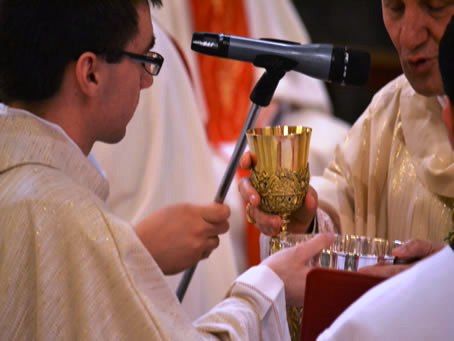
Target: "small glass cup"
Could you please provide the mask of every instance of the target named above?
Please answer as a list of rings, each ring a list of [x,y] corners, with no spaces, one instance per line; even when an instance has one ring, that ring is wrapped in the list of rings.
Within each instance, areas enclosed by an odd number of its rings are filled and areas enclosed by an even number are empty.
[[[358,235],[345,234],[343,235],[336,235],[336,240],[330,249],[321,256],[322,261],[320,266],[334,269],[350,271],[356,271],[363,267],[379,264],[393,264],[394,258],[392,255],[392,249],[401,243],[398,241],[390,241],[386,239],[370,237]]]
[[[392,249],[402,244],[399,240],[390,241],[386,239],[348,234],[337,234],[333,243],[330,248],[322,250],[311,262],[312,266],[317,266],[334,269],[352,271],[356,271],[363,267],[378,264],[393,264],[395,258],[392,254]],[[287,233],[279,237],[270,248],[270,254],[274,253],[284,248],[292,247],[301,242],[305,242],[312,238],[317,234],[303,234]]]

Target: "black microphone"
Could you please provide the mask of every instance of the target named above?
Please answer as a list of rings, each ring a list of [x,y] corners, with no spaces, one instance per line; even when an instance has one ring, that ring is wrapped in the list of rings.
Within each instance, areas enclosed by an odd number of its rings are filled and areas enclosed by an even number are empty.
[[[344,47],[337,47],[327,44],[301,44],[294,42],[272,39],[256,39],[213,33],[193,32],[191,49],[204,54],[253,63],[257,66],[261,66],[260,61],[265,56],[274,56],[285,58],[295,63],[294,70],[315,78],[344,85],[362,85],[367,82],[370,64],[370,57],[369,53]]]

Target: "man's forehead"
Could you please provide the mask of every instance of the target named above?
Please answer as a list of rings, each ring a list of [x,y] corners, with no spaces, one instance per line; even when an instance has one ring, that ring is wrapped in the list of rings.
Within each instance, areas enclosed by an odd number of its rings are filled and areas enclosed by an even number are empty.
[[[138,25],[138,31],[136,36],[133,40],[133,44],[137,46],[141,50],[147,50],[154,46],[155,42],[155,38],[152,23],[151,11],[150,10],[149,1],[140,2],[140,3],[136,6],[139,20]]]
[[[151,2],[151,0],[147,0],[147,4],[149,16],[149,25],[150,30],[149,43],[148,45],[150,49],[154,46],[156,42],[156,38],[154,33],[153,24],[153,18],[152,16],[153,6]]]

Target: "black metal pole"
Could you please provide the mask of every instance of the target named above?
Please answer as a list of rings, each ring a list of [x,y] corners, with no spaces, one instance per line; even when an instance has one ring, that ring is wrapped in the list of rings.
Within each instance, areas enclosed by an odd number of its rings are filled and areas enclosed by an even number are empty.
[[[261,108],[257,105],[253,104],[250,109],[247,119],[228,165],[217,191],[214,201],[218,203],[223,203],[237,170],[240,159],[245,149],[247,140],[246,137],[246,132],[254,126],[256,119]],[[184,297],[185,293],[195,271],[197,264],[196,264],[185,271],[176,292],[178,298],[181,302]]]
[[[254,65],[264,67],[268,70],[262,75],[251,93],[250,97],[252,104],[245,123],[227,168],[217,192],[214,201],[218,203],[223,203],[230,186],[238,167],[240,159],[245,149],[247,140],[246,133],[248,130],[253,128],[261,107],[269,105],[279,82],[286,72],[293,68],[295,62],[282,58],[278,58],[274,56],[263,56]],[[197,266],[197,262],[195,265],[185,271],[177,289],[176,294],[181,303]]]

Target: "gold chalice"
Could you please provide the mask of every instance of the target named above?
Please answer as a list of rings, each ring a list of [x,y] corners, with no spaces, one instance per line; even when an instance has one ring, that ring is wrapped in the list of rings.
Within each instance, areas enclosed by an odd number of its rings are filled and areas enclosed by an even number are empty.
[[[308,190],[310,177],[308,159],[310,140],[312,129],[307,127],[299,126],[276,126],[247,130],[247,140],[254,162],[251,172],[251,182],[261,197],[260,208],[267,213],[280,215],[283,221],[280,233],[276,236],[272,237],[270,241],[270,255],[286,247],[289,218],[292,212],[301,207]],[[301,308],[297,307],[288,307],[287,311],[289,327],[292,340],[299,340],[301,320],[302,319]]]
[[[247,137],[249,148],[254,159],[254,163],[251,173],[251,183],[261,196],[260,207],[264,212],[280,215],[284,221],[280,232],[286,234],[290,214],[297,209],[302,206],[308,188],[310,176],[308,162],[308,156],[310,140],[312,129],[301,126],[277,126],[247,130]]]

